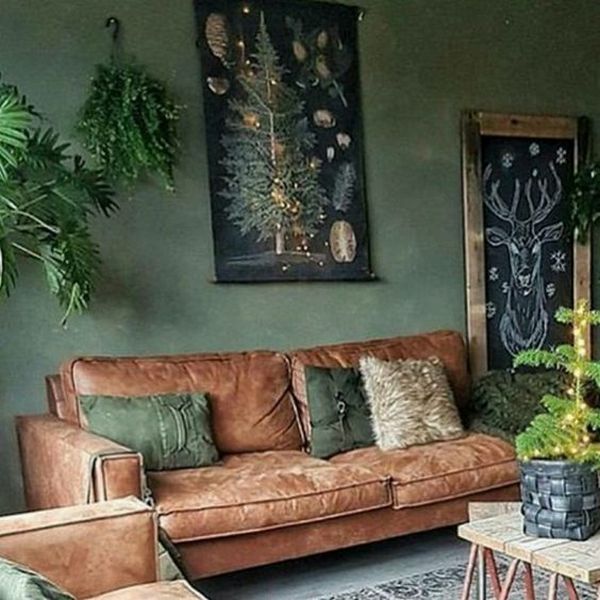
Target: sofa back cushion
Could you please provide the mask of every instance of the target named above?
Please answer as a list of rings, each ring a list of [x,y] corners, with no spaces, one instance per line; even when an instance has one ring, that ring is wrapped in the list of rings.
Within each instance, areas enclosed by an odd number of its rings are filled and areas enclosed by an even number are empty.
[[[433,356],[438,357],[443,363],[459,409],[465,408],[468,400],[470,382],[468,373],[466,348],[461,334],[454,331],[437,331],[432,333],[323,346],[298,350],[291,353],[293,391],[298,405],[298,410],[306,444],[310,438],[310,418],[307,401],[304,368],[309,365],[324,367],[343,367],[358,366],[361,355],[366,355],[389,361],[403,359],[427,359]]]
[[[84,420],[78,399],[79,395],[142,396],[183,392],[205,392],[211,401],[213,435],[217,448],[223,453],[233,453],[272,450],[297,449],[301,448],[301,436],[296,417],[290,387],[289,363],[285,356],[276,352],[257,351],[243,353],[179,355],[168,356],[111,358],[106,357],[78,358],[64,363],[61,368],[64,402],[64,418],[84,427]]]

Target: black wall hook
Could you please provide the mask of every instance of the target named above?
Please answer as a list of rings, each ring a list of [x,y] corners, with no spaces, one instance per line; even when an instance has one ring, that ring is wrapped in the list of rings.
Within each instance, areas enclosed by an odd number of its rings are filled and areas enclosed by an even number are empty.
[[[120,31],[121,23],[116,17],[112,16],[106,19],[105,26],[107,28],[112,28],[112,36],[113,42],[117,40]]]

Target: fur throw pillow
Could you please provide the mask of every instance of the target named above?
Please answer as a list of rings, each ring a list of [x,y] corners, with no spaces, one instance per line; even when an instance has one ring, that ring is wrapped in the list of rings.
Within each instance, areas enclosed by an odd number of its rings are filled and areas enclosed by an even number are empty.
[[[440,359],[434,357],[428,360],[414,360],[384,361],[368,355],[360,358],[360,368],[368,400],[371,408],[373,428],[378,447],[387,450],[460,437],[464,431],[445,372],[443,364]]]

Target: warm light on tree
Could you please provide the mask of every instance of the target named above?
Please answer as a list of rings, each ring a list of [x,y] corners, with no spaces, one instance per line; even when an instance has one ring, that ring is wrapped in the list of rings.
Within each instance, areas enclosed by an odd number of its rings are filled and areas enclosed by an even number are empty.
[[[543,367],[562,370],[570,374],[572,381],[570,386],[566,391],[566,397],[551,395],[544,396],[541,401],[547,412],[536,417],[525,431],[516,438],[517,456],[522,460],[529,460],[537,458],[552,459],[569,459],[578,462],[591,462],[600,466],[600,444],[592,442],[590,431],[600,429],[600,410],[590,407],[585,400],[591,386],[600,387],[600,364],[590,360],[589,351],[586,342],[586,334],[590,326],[600,324],[600,312],[590,310],[586,300],[580,300],[575,310],[560,307],[555,316],[557,322],[573,324],[573,345],[560,345],[551,350],[525,350],[515,357],[515,366]]]
[[[326,194],[319,181],[319,168],[312,155],[316,140],[308,125],[303,103],[295,89],[284,81],[285,71],[269,36],[263,14],[261,19],[256,41],[255,52],[245,64],[237,78],[242,94],[229,102],[230,113],[227,119],[228,133],[221,139],[226,153],[222,161],[226,174],[226,187],[221,194],[228,202],[226,209],[228,217],[240,230],[243,235],[254,233],[259,241],[273,239],[276,255],[285,252],[285,235],[307,236],[317,232],[325,217],[324,209],[328,202]]]

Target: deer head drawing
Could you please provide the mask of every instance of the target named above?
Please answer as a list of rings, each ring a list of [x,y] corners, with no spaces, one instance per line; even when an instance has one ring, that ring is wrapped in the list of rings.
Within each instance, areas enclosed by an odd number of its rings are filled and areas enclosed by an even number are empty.
[[[501,340],[507,351],[513,356],[523,349],[540,348],[546,339],[548,324],[544,283],[541,271],[542,251],[544,243],[559,240],[563,232],[563,222],[538,228],[558,204],[562,195],[562,184],[551,161],[548,167],[554,181],[554,191],[550,194],[548,178],[536,179],[538,202],[534,203],[534,179],[530,177],[523,188],[519,179],[515,179],[511,208],[502,199],[499,192],[500,180],[490,181],[493,169],[489,164],[485,169],[483,179],[484,201],[491,212],[508,224],[510,228],[490,227],[486,229],[486,238],[492,246],[506,246],[508,252],[511,272],[504,313],[501,318],[499,329]],[[527,217],[523,219],[519,208],[523,194],[527,202]]]

